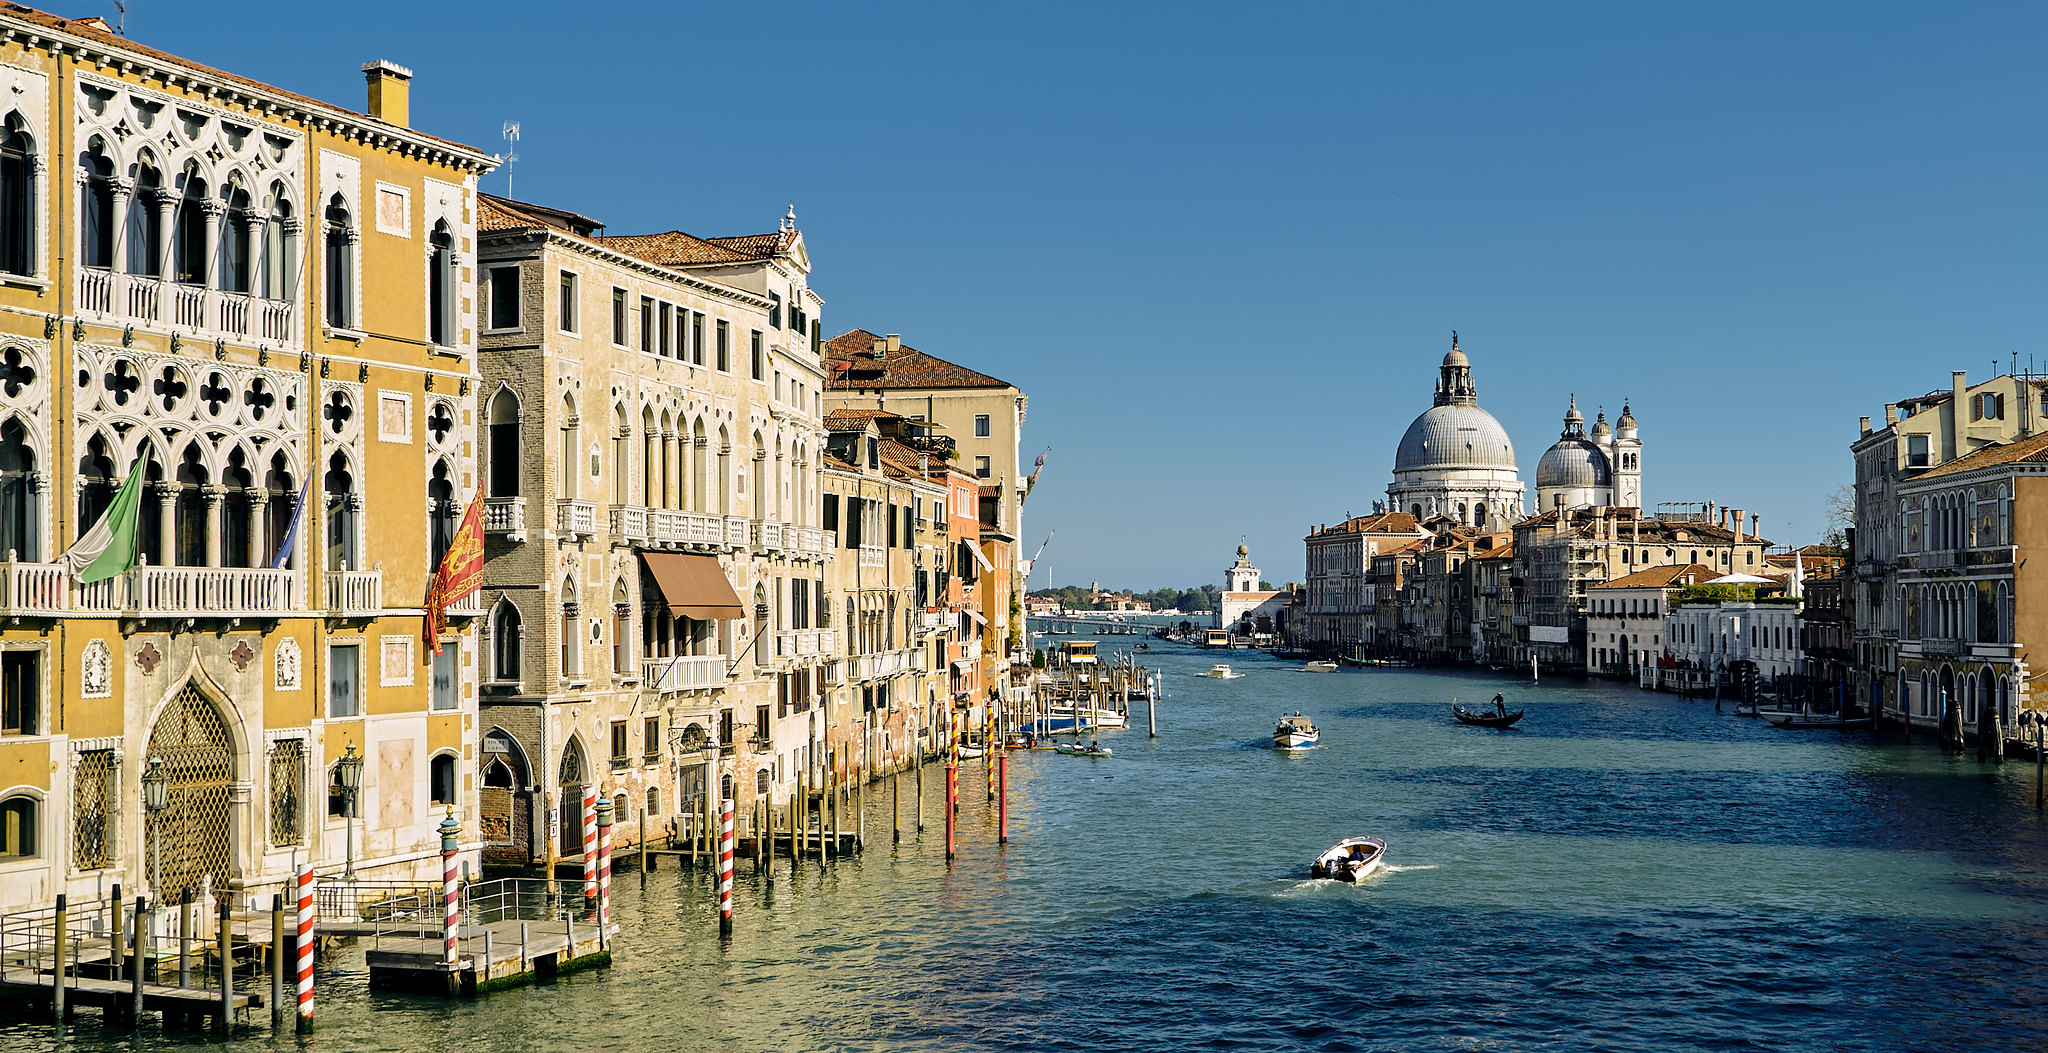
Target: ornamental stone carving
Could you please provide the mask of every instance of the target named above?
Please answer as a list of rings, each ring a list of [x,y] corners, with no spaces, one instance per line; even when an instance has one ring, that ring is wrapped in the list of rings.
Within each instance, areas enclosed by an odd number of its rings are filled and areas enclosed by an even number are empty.
[[[296,639],[287,637],[276,646],[274,656],[274,689],[280,691],[293,691],[299,689],[301,670],[301,648]]]
[[[95,639],[87,643],[82,655],[81,698],[111,698],[112,657],[110,648],[104,640]]]

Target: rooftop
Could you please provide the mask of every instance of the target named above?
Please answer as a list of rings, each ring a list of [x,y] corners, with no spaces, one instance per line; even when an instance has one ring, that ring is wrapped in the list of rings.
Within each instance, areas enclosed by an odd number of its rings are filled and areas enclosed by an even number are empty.
[[[827,386],[834,389],[1012,388],[1012,384],[904,345],[885,353],[878,353],[874,346],[884,338],[863,329],[855,329],[825,341],[823,347],[824,364],[828,372]]]
[[[1710,580],[1721,575],[1721,571],[1699,564],[1688,564],[1656,567],[1626,575],[1591,587],[1597,589],[1662,588],[1680,585],[1690,585]]]
[[[1912,481],[1917,482],[1921,480],[1971,471],[2004,464],[2048,462],[2048,432],[2010,442],[1983,448],[1922,473]]]

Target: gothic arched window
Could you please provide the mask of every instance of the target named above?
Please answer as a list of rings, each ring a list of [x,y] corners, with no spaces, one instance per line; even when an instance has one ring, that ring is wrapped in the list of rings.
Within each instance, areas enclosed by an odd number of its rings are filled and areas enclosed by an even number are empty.
[[[20,276],[34,273],[35,169],[35,145],[18,113],[10,113],[0,124],[0,269]]]
[[[113,266],[114,225],[113,164],[104,152],[102,143],[95,140],[82,162],[86,175],[86,185],[83,192],[82,253],[84,266],[109,269]]]
[[[19,419],[11,419],[0,427],[0,549],[10,554],[7,558],[30,562],[39,562],[38,528],[33,477],[36,469],[34,453],[28,444],[25,430]]]
[[[508,389],[502,389],[491,402],[489,432],[489,494],[493,497],[517,497],[520,491],[519,480],[520,407],[518,398]]]
[[[354,247],[355,233],[351,217],[343,198],[338,193],[331,198],[324,215],[324,255],[326,318],[328,325],[337,329],[351,329],[354,325]]]
[[[429,282],[429,338],[435,345],[452,346],[456,343],[456,289],[455,242],[446,220],[437,222],[430,237]]]
[[[357,517],[359,501],[356,495],[354,478],[345,455],[338,449],[331,457],[322,481],[327,533],[327,570],[359,570]]]
[[[183,193],[178,204],[173,230],[174,279],[181,284],[203,284],[206,278],[207,264],[206,212],[212,203],[207,200],[207,183],[194,171],[187,171]]]

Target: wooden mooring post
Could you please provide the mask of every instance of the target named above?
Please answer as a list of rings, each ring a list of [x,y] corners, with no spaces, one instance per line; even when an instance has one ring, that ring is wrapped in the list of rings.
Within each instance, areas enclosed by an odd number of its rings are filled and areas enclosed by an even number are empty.
[[[144,986],[146,942],[149,936],[147,920],[148,916],[148,901],[146,897],[138,896],[135,903],[133,934],[133,948],[131,976],[132,986],[132,1000],[129,1017],[131,1023],[139,1023],[144,1004],[143,990]]]
[[[270,966],[271,978],[270,997],[271,1019],[273,1029],[281,1029],[284,1021],[284,1008],[285,976],[287,969],[285,941],[287,898],[281,892],[274,899],[272,915]]]
[[[60,1026],[67,1020],[66,989],[66,964],[68,945],[68,917],[67,898],[65,894],[59,894],[56,899],[53,927],[54,976],[52,1002],[54,1020]]]
[[[220,968],[220,1000],[219,1017],[222,1033],[226,1034],[233,1025],[233,965],[231,939],[232,933],[230,895],[217,896],[218,912],[217,939]]]

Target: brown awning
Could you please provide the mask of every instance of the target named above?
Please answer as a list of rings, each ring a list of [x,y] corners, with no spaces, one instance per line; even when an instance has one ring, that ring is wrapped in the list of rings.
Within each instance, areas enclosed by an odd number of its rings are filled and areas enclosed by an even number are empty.
[[[745,609],[714,556],[642,551],[641,555],[674,615],[702,620],[726,619],[733,620],[746,618]]]

